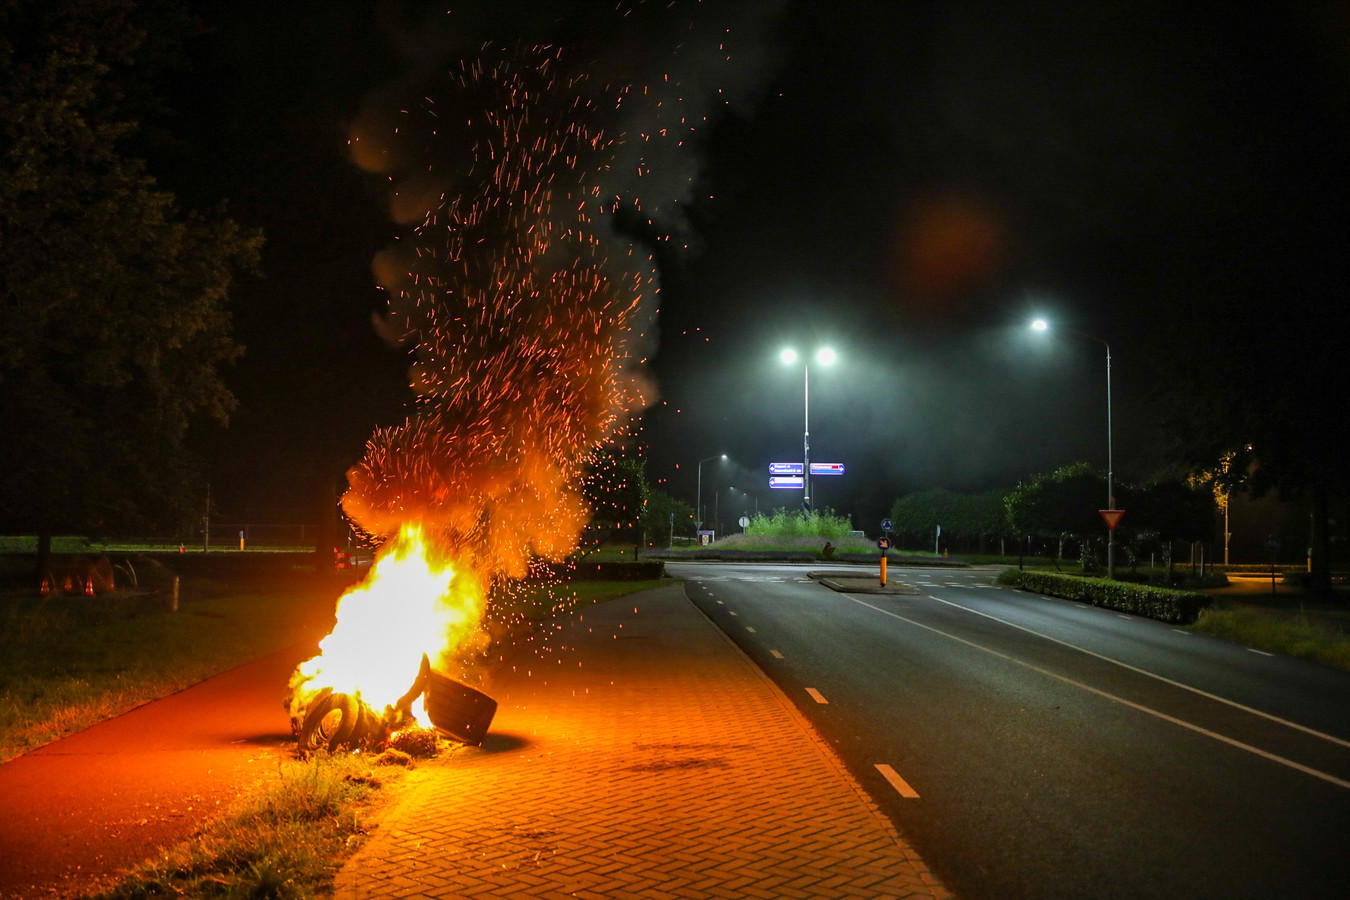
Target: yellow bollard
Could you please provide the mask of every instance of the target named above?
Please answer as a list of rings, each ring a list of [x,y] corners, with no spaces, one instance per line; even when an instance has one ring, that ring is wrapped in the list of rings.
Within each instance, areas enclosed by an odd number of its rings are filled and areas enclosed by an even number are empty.
[[[887,583],[887,557],[883,554],[880,560],[880,586],[884,587]]]

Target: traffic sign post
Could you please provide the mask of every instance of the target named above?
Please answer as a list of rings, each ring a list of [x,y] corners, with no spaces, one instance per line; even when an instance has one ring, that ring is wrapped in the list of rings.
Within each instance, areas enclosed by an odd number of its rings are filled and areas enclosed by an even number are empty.
[[[773,489],[802,489],[804,486],[804,477],[800,475],[795,476],[770,476],[769,481],[769,487]]]
[[[843,475],[845,471],[845,466],[841,463],[810,463],[810,474],[814,476],[827,475]]]
[[[887,583],[887,558],[886,553],[890,546],[890,539],[887,537],[882,537],[876,543],[881,554],[880,559],[880,586],[885,587]]]
[[[1110,531],[1114,532],[1124,514],[1124,510],[1112,509],[1099,510],[1099,512],[1106,523]]]
[[[772,475],[800,476],[804,474],[804,467],[802,463],[773,462],[769,464],[769,474]]]

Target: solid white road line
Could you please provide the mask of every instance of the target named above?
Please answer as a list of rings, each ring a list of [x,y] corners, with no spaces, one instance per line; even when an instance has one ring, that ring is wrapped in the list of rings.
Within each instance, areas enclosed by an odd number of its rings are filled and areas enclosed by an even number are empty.
[[[987,613],[950,601],[930,595],[932,600],[997,622],[1126,669],[1234,708],[1350,749],[1350,741],[1328,734],[1200,689],[1056,638]],[[880,609],[864,603],[871,608]],[[848,597],[856,602],[856,598]]]
[[[919,795],[891,766],[884,764],[875,764],[875,768],[880,772],[902,797],[910,799],[918,799]]]
[[[768,652],[775,658],[780,659],[785,659],[782,653],[775,649],[772,649]]]
[[[1245,648],[1250,652],[1252,652],[1264,656],[1268,657],[1272,657],[1275,655],[1273,653],[1253,648]]]
[[[1349,790],[1350,781],[1320,771],[1143,705],[966,639],[875,606],[852,596],[844,595],[847,599],[881,613],[1053,679],[1226,744]],[[1292,723],[1285,723],[1293,727],[1338,743],[1345,743],[1338,739]],[[1200,694],[1205,693],[1183,685],[1177,685]],[[1283,721],[1256,711],[1252,711],[1277,721]],[[1240,708],[1239,704],[1214,698]],[[1033,633],[1028,629],[1012,625],[1016,628]],[[1130,669],[1135,668],[1122,663],[1118,664]],[[1058,643],[1065,643],[1052,638],[1047,638]],[[1147,676],[1152,674],[1136,669]],[[1083,651],[1095,656],[1091,651]],[[1100,657],[1111,662],[1116,661]]]
[[[828,704],[828,701],[817,689],[809,687],[804,690],[819,704]]]

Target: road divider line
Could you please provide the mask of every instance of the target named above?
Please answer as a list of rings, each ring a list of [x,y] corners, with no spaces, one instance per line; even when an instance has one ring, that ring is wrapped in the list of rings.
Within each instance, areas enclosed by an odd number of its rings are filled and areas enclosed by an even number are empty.
[[[847,599],[886,615],[1061,682],[1202,735],[1343,788],[1350,789],[1350,782],[1242,742],[1192,723],[1108,692],[969,640],[872,605],[855,597],[845,595]],[[1036,634],[1020,626],[1013,627]],[[1293,726],[1314,733],[1302,726]],[[1327,735],[1330,740],[1340,741]]]
[[[746,628],[747,632],[752,633],[756,633],[756,628],[747,626]]]
[[[1254,653],[1264,656],[1268,657],[1272,657],[1275,655],[1273,653],[1253,648],[1247,648],[1248,651]]]
[[[807,687],[805,690],[818,704],[827,705],[829,701],[817,690],[811,687]]]
[[[730,615],[732,616],[736,616],[739,614],[738,613],[734,611],[730,611]]]
[[[719,600],[716,601],[718,605],[724,605],[723,601]]]
[[[779,659],[785,659],[782,653],[775,649],[771,649],[769,652],[774,658]]]
[[[918,799],[919,795],[891,766],[884,764],[875,764],[875,767],[880,773],[902,797],[910,799]]]
[[[929,599],[991,620],[1134,672],[1242,711],[1344,747],[1350,748],[1350,741],[1308,727],[1158,674],[1048,635],[984,612],[930,595]],[[881,612],[888,612],[864,603],[862,604]],[[852,597],[848,597],[856,602],[863,603]]]

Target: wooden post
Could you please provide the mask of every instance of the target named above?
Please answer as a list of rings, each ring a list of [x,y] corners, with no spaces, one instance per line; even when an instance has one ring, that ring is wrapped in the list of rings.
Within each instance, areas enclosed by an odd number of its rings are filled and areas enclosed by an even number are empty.
[[[171,611],[177,612],[179,609],[179,597],[180,581],[179,577],[175,576],[173,582],[171,604]]]

